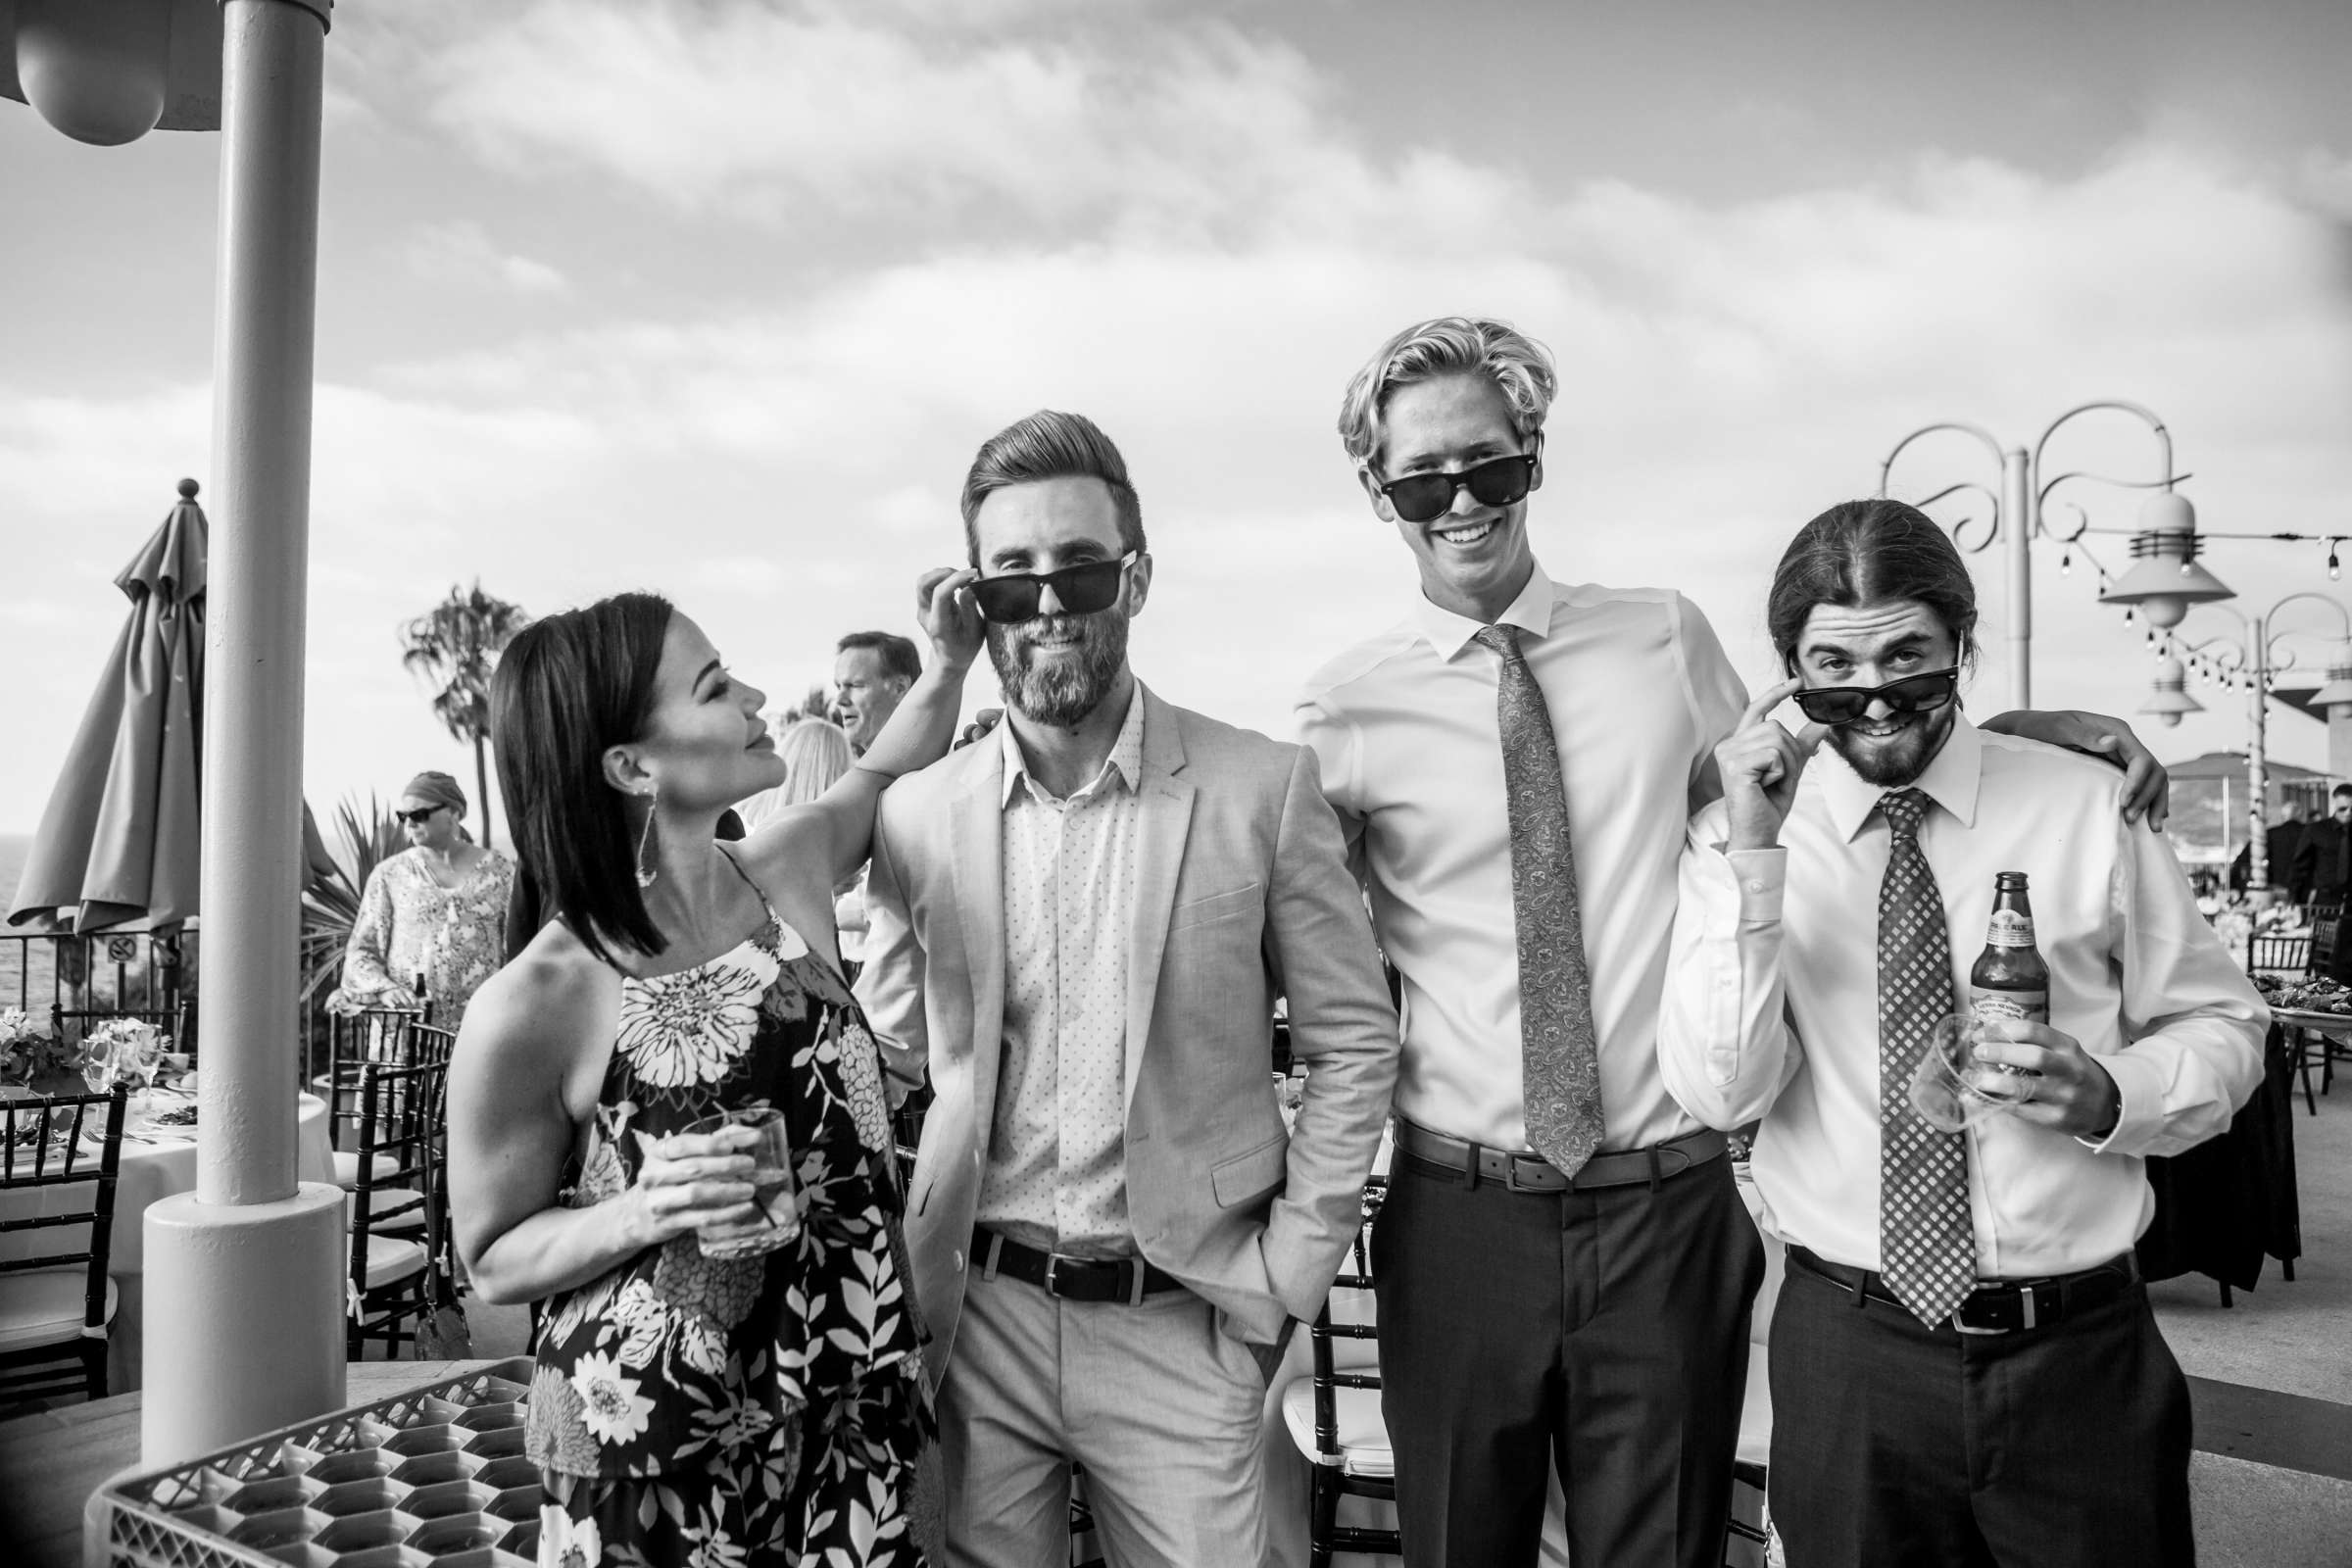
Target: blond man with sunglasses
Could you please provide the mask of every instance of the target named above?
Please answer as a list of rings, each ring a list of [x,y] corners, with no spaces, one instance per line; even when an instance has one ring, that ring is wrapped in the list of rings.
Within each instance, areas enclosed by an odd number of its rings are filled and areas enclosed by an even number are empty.
[[[1714,1129],[1755,1123],[1754,1183],[1789,1252],[1771,1336],[1771,1506],[1790,1563],[2077,1567],[2190,1564],[2188,1390],[2149,1309],[2132,1250],[2153,1210],[2145,1157],[2178,1154],[2225,1129],[2259,1080],[2267,1008],[2209,926],[2167,842],[2121,812],[2126,785],[2113,770],[2055,748],[1976,728],[1960,711],[1958,685],[1974,655],[1975,588],[1950,538],[1914,507],[1882,499],[1841,504],[1808,523],[1784,555],[1769,598],[1768,628],[1788,679],[1760,694],[1714,755],[1726,795],[1693,817],[1686,850],[1658,1061],[1674,1099]],[[2029,919],[2008,908],[1995,935],[2037,948],[2049,969],[2042,1019],[2006,1015],[1934,1056],[1971,1002],[1970,967],[1995,919],[1995,879],[2020,873],[2031,895]],[[1793,733],[1770,717],[1785,699],[1804,715]]]

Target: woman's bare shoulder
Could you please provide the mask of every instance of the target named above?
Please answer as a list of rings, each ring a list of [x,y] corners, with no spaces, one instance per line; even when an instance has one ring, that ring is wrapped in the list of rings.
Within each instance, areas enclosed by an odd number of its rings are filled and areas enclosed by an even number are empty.
[[[485,981],[469,1002],[462,1035],[479,1051],[512,1052],[543,1059],[550,1053],[565,1054],[582,1048],[597,1035],[592,1026],[618,991],[615,972],[596,958],[565,924],[551,920],[517,956]]]

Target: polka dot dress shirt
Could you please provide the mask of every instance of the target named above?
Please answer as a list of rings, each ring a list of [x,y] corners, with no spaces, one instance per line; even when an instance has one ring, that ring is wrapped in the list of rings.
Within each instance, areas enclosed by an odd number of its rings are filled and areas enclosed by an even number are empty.
[[[1005,757],[1002,875],[1006,949],[1003,1050],[992,1134],[977,1213],[980,1223],[1025,1245],[1092,1258],[1134,1254],[1124,1176],[1127,944],[1135,897],[1142,809],[1136,792],[1142,768],[1144,704],[1132,698],[1120,733],[1100,774],[1066,799],[1056,799],[1032,778],[1009,722],[1000,727]]]

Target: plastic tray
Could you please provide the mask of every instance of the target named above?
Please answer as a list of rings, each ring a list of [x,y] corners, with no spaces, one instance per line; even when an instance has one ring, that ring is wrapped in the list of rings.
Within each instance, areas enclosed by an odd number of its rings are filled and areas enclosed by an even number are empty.
[[[540,1490],[537,1469],[523,1452],[523,1422],[533,1360],[517,1356],[378,1401],[268,1434],[177,1466],[119,1479],[93,1495],[84,1518],[88,1563],[140,1568],[533,1568],[537,1547]]]

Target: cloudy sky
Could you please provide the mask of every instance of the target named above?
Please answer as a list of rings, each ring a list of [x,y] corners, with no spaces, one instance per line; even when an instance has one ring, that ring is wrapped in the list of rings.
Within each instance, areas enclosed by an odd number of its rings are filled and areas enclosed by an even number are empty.
[[[1534,537],[1555,577],[1681,587],[1708,612],[1751,682],[1767,675],[1761,593],[1788,534],[1828,503],[1873,490],[1886,451],[1923,422],[1969,419],[2019,445],[2082,401],[2125,397],[2161,414],[2206,528],[2352,532],[2352,12],[2336,1],[1938,5],[1430,6],[1335,0],[345,0],[329,42],[306,758],[314,805],[468,761],[400,665],[394,628],[466,580],[542,612],[632,586],[668,591],[746,675],[782,699],[824,677],[843,630],[909,624],[914,574],[960,552],[953,496],[978,440],[1039,405],[1090,412],[1124,445],[1143,493],[1158,569],[1133,647],[1143,676],[1169,698],[1280,734],[1294,688],[1329,652],[1401,615],[1416,591],[1406,553],[1355,490],[1332,427],[1347,377],[1391,329],[1427,314],[1493,313],[1544,340],[1564,371]],[[218,137],[162,133],[118,150],[80,147],[0,104],[0,184],[13,243],[0,247],[0,664],[9,692],[0,831],[30,831],[124,609],[110,579],[164,514],[181,474],[208,480]],[[2129,712],[2144,700],[2153,655],[2048,543],[2035,547],[2037,699]],[[2252,610],[2328,581],[2322,546],[2214,541],[2208,562]],[[2094,415],[2053,439],[2050,465],[2143,479],[2159,466],[2144,426]],[[1955,439],[1907,452],[1893,490],[1914,497],[1997,470]],[[2243,701],[2206,692],[2212,711],[2160,736],[2168,757],[2244,744]],[[2136,493],[2084,482],[2059,491],[2052,520],[2129,528]],[[2003,707],[2001,571],[1980,555],[1988,649],[1972,707]],[[2320,726],[2285,715],[2272,733],[2288,761],[2325,763]],[[2333,634],[2323,607],[2289,619]]]

